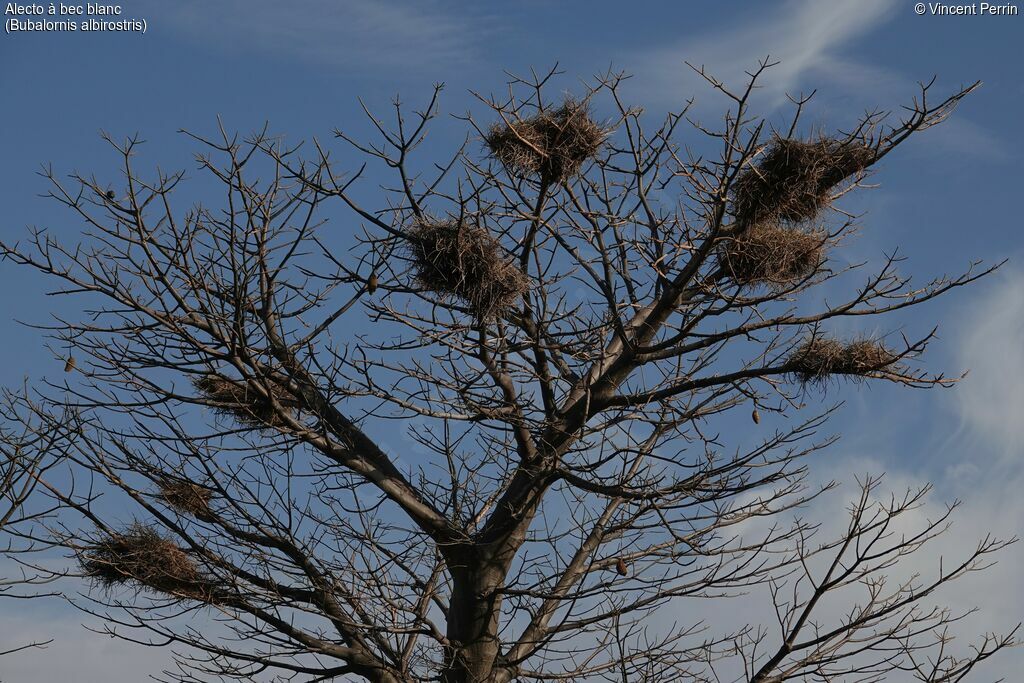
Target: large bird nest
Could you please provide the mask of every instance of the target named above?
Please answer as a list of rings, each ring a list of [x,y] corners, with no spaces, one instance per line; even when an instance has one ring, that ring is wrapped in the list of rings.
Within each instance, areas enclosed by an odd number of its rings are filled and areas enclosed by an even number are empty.
[[[839,375],[865,377],[894,365],[900,357],[877,340],[863,339],[844,344],[836,339],[812,338],[796,349],[787,362],[787,366],[795,379],[805,384],[812,383],[825,383],[831,376]]]
[[[86,576],[107,588],[123,585],[130,585],[177,597],[183,597],[210,602],[216,599],[217,590],[215,584],[203,575],[190,555],[171,540],[163,536],[155,530],[137,522],[122,532],[114,534],[82,551],[79,557],[80,564]]]
[[[455,296],[465,301],[480,320],[492,319],[511,306],[529,288],[529,279],[507,256],[500,244],[486,229],[454,220],[438,220],[424,219],[416,222],[407,233],[417,279],[422,286],[438,293]]]
[[[160,498],[171,507],[180,512],[191,515],[200,519],[208,518],[211,513],[210,503],[213,495],[211,490],[201,485],[188,481],[168,479],[160,483],[159,492]]]
[[[232,417],[241,423],[257,427],[280,427],[285,421],[275,403],[288,414],[296,415],[301,404],[299,399],[280,385],[269,381],[257,387],[254,383],[230,380],[211,373],[194,380],[194,386],[211,404],[217,410]]]
[[[823,137],[817,140],[805,141],[776,137],[768,146],[759,163],[741,172],[732,185],[733,214],[740,226],[751,226],[758,223],[783,221],[798,222],[810,219],[831,202],[833,188],[843,181],[867,168],[876,159],[876,150],[860,141],[853,139],[840,140]]]
[[[722,267],[730,278],[739,285],[754,285],[783,286],[807,278],[817,271],[824,258],[824,247],[827,236],[823,231],[812,231],[764,223],[758,224],[722,242],[719,259]]]
[[[610,132],[591,119],[587,104],[568,98],[559,108],[542,110],[531,117],[497,122],[490,129],[485,137],[485,141],[492,154],[512,171],[524,175],[536,175],[546,182],[560,183],[579,173],[584,163],[595,156]]]

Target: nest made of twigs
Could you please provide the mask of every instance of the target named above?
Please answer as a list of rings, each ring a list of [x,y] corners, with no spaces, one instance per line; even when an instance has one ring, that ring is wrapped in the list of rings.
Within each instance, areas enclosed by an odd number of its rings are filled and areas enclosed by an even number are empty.
[[[160,498],[171,507],[178,511],[201,519],[209,517],[211,513],[210,503],[214,494],[211,490],[201,485],[188,481],[168,479],[160,482],[159,491]]]
[[[529,288],[529,279],[507,256],[499,241],[484,228],[455,220],[422,219],[416,222],[408,232],[411,259],[415,268],[416,278],[423,287],[441,294],[453,295],[465,301],[480,320],[491,320],[513,305]]]
[[[791,356],[787,365],[793,377],[802,383],[824,383],[831,377],[837,375],[864,377],[894,365],[900,357],[877,340],[863,339],[845,343],[834,339],[820,338],[812,338],[796,349]]]
[[[876,150],[860,141],[853,139],[839,140],[825,137],[809,141],[776,137],[768,146],[759,163],[741,172],[732,185],[733,214],[740,225],[749,226],[762,222],[776,222],[780,220],[794,222],[809,220],[831,202],[833,188],[843,181],[867,168],[876,159]]]
[[[816,272],[824,260],[824,250],[827,234],[823,231],[781,226],[776,224],[758,224],[724,241],[720,249],[720,264],[731,279],[739,285],[755,285],[782,286],[805,279]]]
[[[174,542],[153,529],[140,523],[136,523],[123,531],[112,535],[82,551],[79,557],[79,562],[86,576],[107,588],[123,585],[133,585],[170,595],[212,602],[216,595],[215,585],[201,573],[194,560]]]
[[[542,110],[530,117],[499,121],[492,125],[485,137],[485,142],[493,156],[514,172],[524,175],[536,175],[546,182],[560,183],[578,174],[586,161],[595,157],[610,131],[591,119],[587,103],[567,98],[559,108]]]
[[[297,413],[301,403],[298,398],[281,386],[269,381],[257,387],[250,382],[230,380],[211,373],[194,380],[194,386],[212,405],[215,409],[247,425],[261,427],[277,427],[283,425],[285,421],[273,402],[286,412],[293,415]],[[265,392],[269,392],[274,397],[272,402]]]

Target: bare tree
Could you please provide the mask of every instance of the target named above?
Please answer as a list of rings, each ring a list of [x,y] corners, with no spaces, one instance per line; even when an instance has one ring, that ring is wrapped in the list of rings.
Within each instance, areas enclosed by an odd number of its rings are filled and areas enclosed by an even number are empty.
[[[865,264],[844,265],[829,256],[855,228],[855,218],[832,205],[907,138],[943,121],[975,85],[933,103],[929,83],[898,117],[871,112],[845,133],[811,135],[802,120],[808,99],[794,100],[792,117],[776,127],[750,110],[750,98],[769,63],[763,63],[739,92],[697,70],[731,105],[720,125],[701,124],[683,109],[657,123],[620,100],[621,75],[607,74],[577,98],[548,97],[555,72],[511,81],[507,95],[485,99],[486,122],[466,115],[467,141],[444,160],[419,161],[442,87],[418,113],[396,104],[390,123],[366,110],[377,139],[365,142],[338,130],[344,155],[315,141],[303,149],[262,131],[250,137],[185,135],[201,148],[199,170],[223,190],[223,204],[187,203],[184,172],[148,176],[134,168],[140,141],[111,142],[123,167],[118,180],[45,172],[55,198],[87,224],[85,241],[75,246],[39,230],[24,244],[2,245],[4,256],[59,280],[59,294],[80,297],[84,317],[52,324],[70,374],[10,404],[61,441],[63,474],[42,479],[61,511],[23,533],[68,550],[97,589],[77,606],[101,616],[109,632],[156,646],[179,646],[179,669],[163,673],[168,680],[251,679],[489,682],[540,680],[679,681],[959,681],[1015,636],[987,635],[969,649],[952,647],[949,630],[961,617],[934,601],[943,585],[984,567],[1006,542],[987,537],[929,574],[897,573],[946,528],[954,508],[910,531],[901,521],[923,503],[927,488],[887,499],[868,477],[839,532],[792,514],[831,488],[809,479],[806,459],[833,440],[820,432],[833,409],[799,413],[806,399],[845,379],[887,381],[923,389],[956,381],[915,367],[932,334],[837,337],[836,321],[878,321],[974,281],[993,269],[972,264],[963,274],[916,286],[899,273],[896,253],[865,278]],[[749,614],[731,598],[760,591],[775,601],[775,614]],[[374,164],[394,175],[373,195],[360,180]],[[712,615],[741,615],[743,623],[727,627]],[[737,414],[754,426],[736,436]]]
[[[40,432],[32,421],[28,421],[19,432],[0,428],[0,515],[0,533],[26,525],[38,518],[44,518],[54,511],[48,508],[29,510],[27,504],[37,483],[37,478],[45,473],[52,460],[48,458],[54,439]],[[11,570],[0,574],[0,599],[15,599],[27,597],[19,590],[47,583],[52,577],[28,572],[16,559],[33,551],[33,547],[18,543],[16,532],[10,536],[4,535],[0,547],[0,555],[11,563],[4,569]],[[31,642],[0,650],[0,656],[11,654],[25,649],[46,646],[51,640]],[[31,589],[31,595],[38,595],[38,591]],[[18,420],[8,421],[18,425]]]

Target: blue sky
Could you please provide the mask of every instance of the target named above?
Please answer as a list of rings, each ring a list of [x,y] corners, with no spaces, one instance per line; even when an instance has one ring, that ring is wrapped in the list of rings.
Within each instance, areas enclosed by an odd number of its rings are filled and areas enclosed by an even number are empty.
[[[936,76],[939,94],[979,79],[985,82],[947,124],[925,133],[886,159],[875,180],[881,187],[855,200],[866,228],[846,257],[874,259],[898,246],[913,259],[903,269],[919,278],[960,269],[971,259],[1011,260],[1002,273],[905,318],[913,330],[941,320],[940,337],[927,359],[931,369],[972,372],[956,390],[923,392],[876,387],[841,392],[848,403],[832,427],[846,436],[822,467],[822,476],[849,480],[849,472],[889,470],[892,487],[927,479],[937,483],[937,501],[961,497],[968,503],[946,547],[951,553],[990,527],[1003,535],[1024,534],[1024,277],[1024,239],[1019,211],[1024,140],[1019,127],[1024,101],[1024,17],[917,17],[910,1],[863,0],[720,3],[521,2],[507,5],[486,3],[223,0],[128,0],[123,16],[147,19],[147,34],[9,34],[0,36],[0,232],[11,241],[36,224],[72,241],[81,226],[38,194],[46,190],[38,166],[52,162],[57,172],[112,174],[115,161],[97,134],[103,129],[118,137],[138,132],[147,142],[139,161],[141,168],[193,168],[190,147],[176,130],[212,131],[219,115],[229,129],[248,131],[267,122],[293,140],[330,137],[334,128],[365,131],[356,97],[382,108],[398,92],[411,103],[423,100],[436,80],[448,84],[441,106],[457,114],[475,106],[469,89],[484,93],[503,90],[506,74],[561,64],[563,89],[610,67],[635,74],[623,92],[654,115],[695,96],[697,117],[716,117],[723,104],[684,67],[683,60],[702,64],[726,82],[735,82],[767,54],[783,61],[769,75],[756,103],[769,115],[785,104],[785,92],[820,91],[809,117],[829,129],[849,123],[867,108],[896,109],[914,94],[917,82]],[[54,605],[0,604],[0,651],[12,632],[58,638],[49,651],[24,653],[0,662],[0,681],[135,681],[165,660],[160,653],[116,643],[78,628],[83,618]],[[4,353],[0,382],[10,387],[58,371],[38,332],[16,324],[15,320],[42,322],[57,303],[43,294],[45,284],[25,271],[0,263],[0,332]],[[986,580],[965,584],[954,600],[984,606],[976,625],[995,628],[1024,619],[1024,595],[1017,571],[1024,553],[1014,547]],[[448,119],[439,122],[432,150],[460,141],[462,126]],[[1020,650],[1006,654],[986,672],[1011,672],[1024,664]]]

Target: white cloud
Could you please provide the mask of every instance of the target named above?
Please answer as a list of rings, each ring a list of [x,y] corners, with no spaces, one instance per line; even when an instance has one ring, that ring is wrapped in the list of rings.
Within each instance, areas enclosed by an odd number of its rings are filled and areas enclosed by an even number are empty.
[[[316,67],[338,69],[350,76],[369,75],[380,69],[387,69],[394,78],[409,73],[439,76],[434,71],[469,67],[480,59],[479,48],[488,35],[473,11],[463,8],[456,11],[441,1],[382,0],[375,2],[312,0],[285,3],[272,0],[223,0],[213,3],[196,0],[182,0],[172,3],[149,1],[148,10],[154,31],[173,29],[201,41],[209,47],[248,54],[260,52],[308,63]]]
[[[924,452],[931,440],[928,435],[903,433],[893,426],[885,430],[890,449],[875,459],[851,452],[832,459],[830,466],[813,470],[816,477],[844,480],[846,496],[851,493],[852,476],[865,472],[882,473],[887,469],[883,462],[909,462],[918,464],[889,468],[884,487],[896,493],[931,482],[937,486],[925,506],[903,521],[918,524],[941,515],[946,504],[957,498],[963,505],[952,517],[953,527],[918,554],[902,560],[893,573],[903,576],[911,572],[933,575],[940,557],[948,564],[965,557],[988,533],[1002,540],[1024,535],[1024,419],[1024,272],[1011,270],[993,276],[987,290],[976,289],[971,306],[945,326],[957,348],[954,366],[970,368],[970,376],[945,396],[955,420],[947,421],[938,413],[934,419],[938,445],[931,454]],[[1018,542],[995,555],[996,564],[983,572],[966,576],[935,598],[954,612],[978,611],[956,626],[960,646],[986,632],[1006,632],[1024,619],[1024,587],[1020,580],[1020,567],[1024,565],[1024,544]],[[1019,648],[1001,653],[983,666],[978,679],[1017,680],[1024,656]],[[808,518],[835,521],[835,496],[818,501]],[[908,458],[880,457],[904,452]],[[932,457],[942,464],[937,468],[929,461]],[[942,441],[945,429],[951,433]]]
[[[46,647],[29,649],[5,656],[0,661],[0,680],[4,683],[68,683],[137,683],[148,680],[148,676],[173,667],[171,652],[165,648],[144,647],[87,630],[81,625],[82,615],[72,610],[46,611],[38,608],[14,609],[10,601],[5,601],[0,616],[0,651],[34,641],[54,640]]]
[[[1024,450],[1024,342],[1024,271],[1008,271],[994,276],[987,298],[979,300],[957,324],[960,351],[957,364],[968,369],[970,373],[954,394],[962,423],[963,442],[982,446],[984,450],[994,454],[1020,471]]]
[[[672,44],[643,51],[626,60],[628,67],[638,75],[636,81],[646,101],[678,102],[680,92],[688,95],[707,91],[696,88],[700,80],[683,64],[706,65],[708,72],[734,89],[741,88],[747,79],[746,73],[755,68],[760,60],[767,57],[780,62],[762,81],[764,88],[759,94],[763,105],[773,107],[784,103],[786,93],[796,94],[809,75],[844,86],[869,86],[876,91],[894,78],[885,70],[842,59],[842,50],[855,39],[867,33],[890,17],[898,5],[887,0],[866,0],[859,2],[816,2],[812,0],[791,0],[781,6],[756,6],[762,11],[749,13],[746,20],[731,23],[723,30],[699,36],[687,36]]]
[[[952,515],[952,528],[888,571],[891,584],[914,573],[933,578],[941,560],[945,568],[966,558],[987,534],[1005,540],[1024,534],[1024,399],[1024,271],[1010,270],[993,277],[986,289],[977,288],[965,313],[952,315],[944,329],[955,331],[950,340],[957,349],[953,366],[971,368],[969,377],[946,395],[948,414],[935,405],[934,435],[912,432],[896,419],[872,430],[880,435],[834,453],[811,466],[812,477],[817,481],[839,480],[842,488],[815,501],[803,514],[805,520],[822,522],[821,539],[842,534],[847,518],[844,506],[858,493],[854,478],[886,473],[876,499],[916,489],[930,482],[937,485],[922,507],[902,517],[892,528],[893,533],[912,533],[943,514],[948,503],[960,499],[963,505]],[[961,655],[986,632],[1006,633],[1024,619],[1024,586],[1019,579],[1024,561],[1024,543],[1016,543],[992,557],[996,563],[984,571],[965,576],[930,599],[958,614],[978,609],[951,629],[957,637],[950,647]],[[729,605],[687,606],[686,618],[705,617],[713,626],[750,619],[775,628],[765,591],[754,591],[743,603],[742,614]],[[1018,680],[1024,654],[1019,648],[1004,651],[979,666],[976,680]],[[822,605],[818,616],[833,624],[848,606],[850,594]],[[869,415],[885,418],[886,408],[877,405]],[[898,403],[893,410],[914,410]]]

